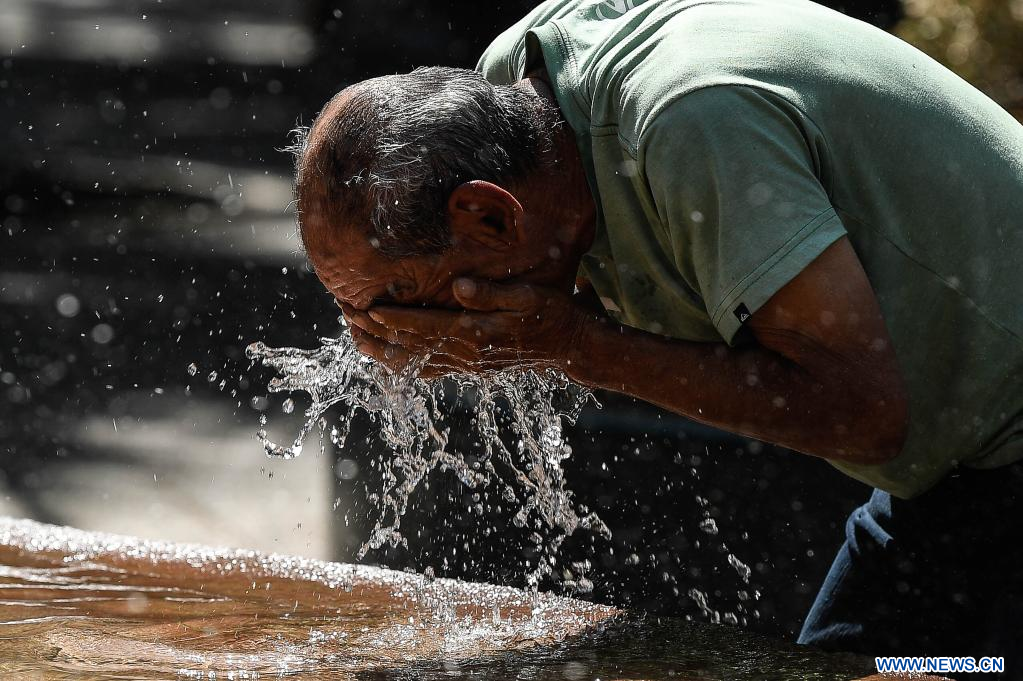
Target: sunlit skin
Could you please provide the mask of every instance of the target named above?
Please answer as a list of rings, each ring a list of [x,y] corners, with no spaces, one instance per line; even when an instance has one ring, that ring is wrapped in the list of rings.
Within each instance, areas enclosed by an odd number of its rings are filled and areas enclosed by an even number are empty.
[[[898,455],[906,436],[908,412],[904,383],[878,302],[859,260],[847,238],[840,239],[763,306],[747,322],[757,343],[739,347],[672,339],[620,325],[603,313],[590,294],[573,292],[578,264],[593,240],[594,204],[570,130],[562,125],[555,151],[558,163],[517,186],[505,188],[477,180],[456,187],[446,207],[454,244],[442,255],[390,260],[376,251],[365,228],[357,225],[309,224],[305,216],[304,234],[331,234],[330,238],[307,238],[309,257],[319,277],[341,306],[360,350],[397,371],[415,357],[429,357],[423,376],[494,371],[511,367],[556,368],[581,384],[627,394],[704,423],[820,457],[859,463],[882,463]],[[554,102],[542,77],[527,79],[518,85]]]

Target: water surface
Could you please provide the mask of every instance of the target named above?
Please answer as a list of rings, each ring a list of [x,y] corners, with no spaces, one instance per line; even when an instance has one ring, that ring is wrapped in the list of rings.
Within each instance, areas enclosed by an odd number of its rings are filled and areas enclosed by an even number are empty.
[[[765,679],[850,680],[870,673],[870,662],[849,656],[829,656],[745,634],[736,628],[642,618],[612,608],[543,594],[380,569],[244,551],[155,542],[0,518],[0,676],[6,679],[271,679],[571,679],[665,679],[682,680]]]

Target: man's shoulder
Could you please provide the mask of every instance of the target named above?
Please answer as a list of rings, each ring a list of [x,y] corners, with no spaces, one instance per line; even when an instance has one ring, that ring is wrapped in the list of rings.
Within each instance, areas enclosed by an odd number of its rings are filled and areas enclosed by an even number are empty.
[[[497,36],[484,51],[477,64],[476,70],[482,73],[487,80],[495,84],[505,85],[513,83],[521,79],[526,69],[526,35],[531,30],[572,13],[585,4],[592,4],[593,0],[547,0],[536,7],[521,19]]]
[[[638,144],[640,135],[653,116],[672,101],[689,92],[717,85],[747,85],[783,93],[804,93],[810,100],[839,84],[883,78],[883,69],[870,62],[899,42],[896,38],[806,0],[547,0],[494,41],[481,60],[479,68],[494,82],[506,82],[521,78],[531,59],[544,58],[555,62],[551,70],[564,100],[576,102],[588,126],[606,134],[614,131],[628,144]],[[540,51],[531,49],[530,35],[535,36]]]

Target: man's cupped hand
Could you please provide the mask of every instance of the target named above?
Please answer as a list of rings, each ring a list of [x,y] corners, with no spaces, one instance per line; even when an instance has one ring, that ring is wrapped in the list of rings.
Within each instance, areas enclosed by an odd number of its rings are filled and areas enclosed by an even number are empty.
[[[553,368],[568,373],[573,357],[584,350],[587,328],[601,318],[582,301],[582,296],[527,284],[507,284],[460,277],[453,282],[453,295],[464,309],[457,310],[423,307],[375,306],[363,311],[344,304],[342,308],[351,327],[352,335],[359,350],[398,373],[414,362],[424,362],[419,369],[419,377],[432,378],[455,374],[480,374],[514,368],[539,370]]]

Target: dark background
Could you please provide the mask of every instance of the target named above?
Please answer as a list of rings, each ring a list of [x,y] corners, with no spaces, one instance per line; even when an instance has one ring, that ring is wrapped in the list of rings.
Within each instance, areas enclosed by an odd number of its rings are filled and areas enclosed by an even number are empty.
[[[0,158],[0,510],[45,521],[165,538],[257,546],[350,561],[369,528],[365,486],[373,487],[372,460],[385,454],[359,437],[348,450],[283,464],[266,462],[253,436],[260,410],[275,410],[270,423],[285,432],[289,423],[265,391],[266,374],[251,371],[243,350],[251,340],[310,347],[319,336],[339,333],[334,306],[302,260],[289,211],[290,159],[282,150],[294,125],[310,122],[326,99],[350,81],[425,64],[472,66],[486,44],[534,3],[378,2],[219,0],[205,2],[6,0],[0,2],[0,109],[5,152]],[[602,410],[588,410],[570,437],[576,453],[566,467],[572,490],[615,529],[610,542],[577,535],[565,547],[562,567],[595,582],[587,597],[667,614],[740,621],[757,630],[792,637],[842,538],[843,519],[870,491],[819,461],[707,429],[635,402],[607,395]],[[499,513],[481,518],[466,511],[474,500],[451,476],[437,475],[403,525],[411,542],[407,550],[370,553],[366,560],[458,577],[520,584],[530,545]],[[904,15],[898,1],[831,3],[889,29]],[[934,33],[930,15],[908,17],[899,29],[926,45],[950,31]],[[727,558],[730,553],[753,570],[748,585]],[[689,595],[694,588],[704,594],[708,608]]]

